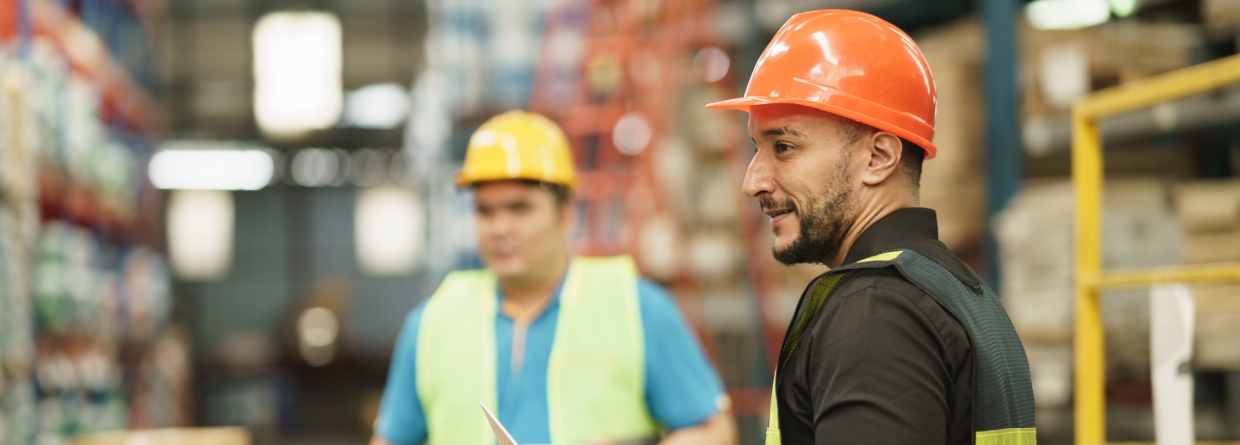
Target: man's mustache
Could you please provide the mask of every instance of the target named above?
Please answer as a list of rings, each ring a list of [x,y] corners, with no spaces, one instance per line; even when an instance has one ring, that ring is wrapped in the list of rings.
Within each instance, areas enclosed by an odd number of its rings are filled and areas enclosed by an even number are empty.
[[[787,211],[796,212],[797,210],[795,203],[790,199],[784,198],[786,199],[779,200],[766,196],[759,197],[759,203],[760,207],[763,212],[774,211]]]

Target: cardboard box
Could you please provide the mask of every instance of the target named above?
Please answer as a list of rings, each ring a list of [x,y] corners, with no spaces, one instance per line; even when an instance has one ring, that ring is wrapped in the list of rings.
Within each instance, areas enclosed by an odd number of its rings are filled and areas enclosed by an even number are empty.
[[[1240,284],[1235,283],[1194,285],[1194,297],[1196,305],[1196,325],[1193,363],[1196,369],[1219,371],[1233,371],[1240,370]]]

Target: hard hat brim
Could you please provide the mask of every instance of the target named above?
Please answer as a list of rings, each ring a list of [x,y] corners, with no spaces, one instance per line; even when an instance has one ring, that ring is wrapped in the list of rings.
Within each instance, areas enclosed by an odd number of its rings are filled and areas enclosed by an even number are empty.
[[[892,125],[884,120],[841,107],[810,100],[790,98],[784,99],[774,99],[769,97],[753,96],[747,96],[707,104],[706,108],[714,110],[736,110],[749,113],[754,107],[781,104],[802,106],[815,109],[860,122],[893,134],[905,139],[922,148],[926,153],[925,160],[933,159],[937,153],[937,149],[934,144],[925,138],[897,126]]]
[[[552,179],[521,175],[509,176],[468,177],[463,170],[458,170],[455,175],[454,181],[457,187],[463,189],[470,188],[483,183],[505,181],[528,181],[563,186],[573,191],[576,187],[576,177],[568,180],[560,179]]]

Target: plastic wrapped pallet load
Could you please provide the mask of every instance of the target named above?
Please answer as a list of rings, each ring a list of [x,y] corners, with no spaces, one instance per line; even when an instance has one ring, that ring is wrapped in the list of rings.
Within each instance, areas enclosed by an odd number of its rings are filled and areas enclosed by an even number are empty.
[[[1074,202],[1071,182],[1061,180],[1026,185],[995,223],[1001,263],[1002,287],[1000,294],[1012,320],[1030,355],[1064,363],[1040,366],[1033,370],[1035,398],[1044,407],[1068,403],[1071,384],[1070,363],[1075,301],[1073,228]],[[1104,268],[1111,269],[1153,267],[1179,264],[1183,238],[1176,220],[1168,206],[1167,189],[1161,181],[1153,179],[1109,180],[1105,187],[1102,236]],[[1105,292],[1102,297],[1108,367],[1123,374],[1142,374],[1149,371],[1149,326],[1147,289]]]
[[[1071,248],[1071,227],[1063,222],[1071,220],[1072,201],[1070,184],[1062,182],[1025,186],[1009,205],[1008,209],[995,220],[995,232],[999,247],[1002,282],[1000,294],[1030,358],[1036,405],[1039,409],[1066,406],[1071,394],[1071,351],[1070,347],[1071,287],[1071,262],[1066,260]]]
[[[1177,216],[1187,232],[1183,255],[1187,264],[1240,263],[1240,180],[1224,181],[1200,181],[1181,184],[1175,188],[1174,197]],[[1196,319],[1194,366],[1199,369],[1223,371],[1240,371],[1240,350],[1234,343],[1240,336],[1240,283],[1198,284],[1193,287],[1197,310]]]
[[[996,235],[999,246],[1002,283],[1000,293],[1016,328],[1025,342],[1060,345],[1070,343],[1071,321],[1071,272],[1071,220],[1072,206],[1071,185],[1065,182],[1025,186],[1011,203],[1006,211],[996,219]]]

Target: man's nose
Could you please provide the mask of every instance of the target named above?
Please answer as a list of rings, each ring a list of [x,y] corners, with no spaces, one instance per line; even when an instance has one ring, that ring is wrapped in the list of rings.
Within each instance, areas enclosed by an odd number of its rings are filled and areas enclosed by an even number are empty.
[[[768,159],[761,150],[755,155],[747,168],[742,186],[742,190],[747,197],[755,198],[764,193],[768,194],[773,192],[774,182],[771,177],[771,170]]]
[[[501,239],[506,238],[513,228],[513,218],[503,213],[505,212],[500,212],[497,214],[493,215],[489,218],[489,222],[486,226],[486,236],[492,239]]]

